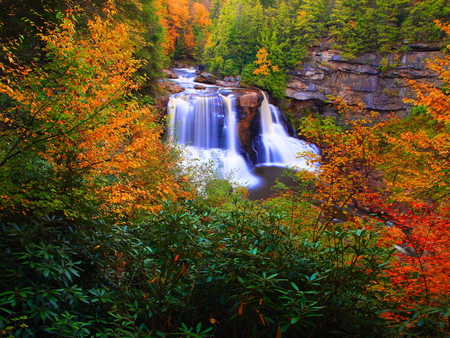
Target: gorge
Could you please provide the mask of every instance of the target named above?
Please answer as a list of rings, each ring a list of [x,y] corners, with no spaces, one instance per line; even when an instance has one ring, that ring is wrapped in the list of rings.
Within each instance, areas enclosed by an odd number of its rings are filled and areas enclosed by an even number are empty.
[[[172,136],[177,135],[179,143],[188,145],[191,152],[209,162],[213,158],[217,166],[222,167],[224,173],[233,173],[240,183],[250,186],[250,191],[259,185],[264,177],[274,175],[270,182],[281,176],[282,168],[287,165],[305,168],[304,159],[295,158],[297,152],[310,151],[318,152],[300,140],[288,135],[289,123],[284,115],[274,105],[270,105],[266,96],[259,90],[240,87],[240,78],[228,76],[224,78],[216,78],[207,72],[197,72],[193,69],[177,69],[166,74],[169,78],[180,86],[171,97],[168,106]],[[412,96],[412,92],[406,81],[412,79],[429,84],[440,85],[440,81],[435,73],[425,67],[426,60],[441,57],[443,53],[432,46],[418,46],[413,52],[399,56],[393,53],[383,56],[368,53],[354,59],[345,59],[340,51],[330,49],[324,45],[311,48],[309,60],[300,67],[289,71],[290,76],[285,91],[286,97],[280,104],[289,110],[291,119],[298,120],[306,114],[315,113],[325,116],[336,115],[336,107],[330,104],[330,97],[342,96],[348,104],[356,104],[360,102],[365,109],[378,111],[383,115],[393,112],[395,116],[403,117],[410,113],[411,106],[403,100]],[[296,133],[290,128],[291,135]]]

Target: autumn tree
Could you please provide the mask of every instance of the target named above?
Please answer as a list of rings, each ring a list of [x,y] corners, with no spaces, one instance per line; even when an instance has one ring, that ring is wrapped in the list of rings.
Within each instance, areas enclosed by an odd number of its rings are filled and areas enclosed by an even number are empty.
[[[423,336],[443,336],[448,334],[448,304],[450,295],[447,285],[449,266],[448,258],[450,189],[448,148],[450,150],[449,101],[446,85],[450,79],[447,71],[450,59],[446,57],[428,62],[428,67],[436,72],[444,85],[439,87],[415,81],[409,81],[417,97],[411,101],[416,106],[408,117],[401,119],[391,118],[383,120],[359,107],[352,107],[342,102],[337,102],[340,116],[340,127],[331,119],[305,118],[302,133],[322,146],[324,160],[316,173],[315,184],[315,196],[319,201],[318,205],[319,213],[312,227],[313,234],[317,234],[335,228],[335,223],[341,211],[351,212],[348,206],[356,207],[372,214],[373,223],[378,223],[377,232],[383,227],[385,234],[380,241],[381,246],[397,249],[387,274],[388,280],[373,287],[385,295],[381,298],[385,302],[383,316],[405,335],[413,334]],[[359,219],[350,214],[345,217],[348,221],[344,225],[351,228],[360,224]],[[449,26],[438,23],[445,32],[450,32]]]
[[[164,44],[165,54],[176,59],[189,58],[197,57],[202,53],[204,45],[207,39],[211,22],[210,17],[210,13],[202,2],[187,0],[178,1],[172,0],[158,0],[158,13],[160,17],[160,21],[166,31],[166,40]]]
[[[139,86],[133,77],[142,62],[132,57],[134,43],[130,38],[128,25],[114,21],[115,7],[106,7],[103,19],[100,15],[88,22],[88,34],[80,34],[76,31],[72,12],[61,17],[61,24],[41,36],[49,62],[42,67],[22,65],[15,57],[13,45],[5,52],[10,64],[1,64],[4,75],[1,83],[2,105],[2,135],[0,159],[2,169],[2,212],[7,213],[21,211],[43,213],[62,209],[67,216],[80,217],[80,206],[88,201],[105,203],[104,207],[120,213],[130,211],[132,203],[136,212],[140,206],[151,209],[157,199],[172,195],[174,186],[169,172],[170,165],[167,150],[159,139],[161,131],[153,120],[151,111],[134,102],[129,94]],[[158,180],[149,177],[151,167]]]
[[[394,269],[390,271],[392,289],[389,295],[395,305],[385,315],[405,331],[424,335],[441,336],[449,332],[448,324],[450,292],[448,288],[449,264],[448,258],[450,215],[449,159],[450,139],[449,109],[450,103],[445,87],[440,88],[414,81],[408,81],[417,95],[413,102],[417,107],[410,119],[409,130],[388,129],[386,138],[392,153],[407,161],[397,165],[394,158],[390,157],[386,160],[394,162],[392,168],[389,172],[389,188],[399,200],[410,205],[408,209],[398,210],[387,204],[386,209],[392,215],[391,220],[395,227],[387,233],[385,243],[394,244],[400,250]],[[428,67],[437,73],[445,85],[450,79],[447,69],[450,62],[450,57],[428,61]],[[437,23],[445,33],[450,33],[450,26]],[[399,122],[393,122],[394,127]]]

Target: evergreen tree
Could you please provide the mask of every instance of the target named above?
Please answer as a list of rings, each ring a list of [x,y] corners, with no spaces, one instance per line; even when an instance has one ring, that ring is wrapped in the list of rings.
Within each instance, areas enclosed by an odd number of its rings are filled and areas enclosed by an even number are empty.
[[[437,42],[443,38],[443,32],[436,25],[432,19],[436,19],[446,22],[450,16],[450,3],[445,0],[425,0],[423,1],[415,1],[409,10],[408,16],[402,23],[402,36],[408,40],[404,42],[411,42],[415,41],[420,42]]]
[[[240,73],[245,65],[252,62],[258,49],[256,43],[260,35],[264,20],[263,12],[263,8],[259,1],[255,3],[247,0],[229,0],[223,5],[221,13],[211,33],[210,41],[205,49],[205,60],[210,69],[224,75],[236,75]]]

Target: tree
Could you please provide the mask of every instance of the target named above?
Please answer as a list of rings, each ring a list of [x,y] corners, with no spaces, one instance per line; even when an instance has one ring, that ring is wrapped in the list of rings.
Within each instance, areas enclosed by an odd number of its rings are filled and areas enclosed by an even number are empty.
[[[211,31],[211,35],[205,49],[204,59],[210,69],[224,75],[237,75],[241,73],[245,65],[252,63],[259,48],[255,43],[259,39],[264,20],[263,8],[259,1],[255,2],[251,2],[244,0],[228,0],[223,6],[219,17]]]
[[[319,202],[320,213],[313,224],[313,230],[318,236],[334,226],[333,219],[349,205],[358,206],[376,217],[373,222],[385,227],[385,233],[379,244],[387,248],[396,248],[397,252],[386,275],[389,279],[373,288],[381,292],[385,310],[382,315],[400,330],[401,334],[427,336],[448,336],[448,307],[450,296],[448,285],[449,271],[448,249],[450,241],[450,176],[449,151],[450,147],[449,98],[445,84],[449,81],[448,68],[450,57],[428,62],[428,67],[436,72],[445,85],[441,88],[411,80],[409,82],[417,97],[412,101],[416,106],[411,115],[404,119],[392,119],[380,120],[357,107],[352,107],[338,101],[338,109],[343,115],[344,126],[339,127],[330,119],[320,120],[306,117],[302,133],[322,146],[324,160],[316,174],[315,185],[315,195]],[[357,226],[360,221],[350,215],[347,227]],[[445,31],[450,33],[450,26],[437,23]],[[379,231],[380,225],[373,228]]]
[[[135,44],[133,47],[134,52],[133,56],[139,59],[146,59],[141,64],[138,70],[138,73],[144,81],[141,81],[139,89],[134,92],[139,92],[142,96],[146,96],[152,98],[158,90],[158,80],[163,77],[161,70],[168,60],[164,52],[163,45],[165,37],[164,30],[161,24],[157,9],[157,0],[116,0],[115,4],[117,8],[116,21],[126,23],[130,29],[130,39],[134,40]]]
[[[403,21],[402,30],[403,35],[410,41],[414,41],[423,42],[427,41],[432,42],[439,42],[443,37],[443,32],[434,23],[430,18],[446,21],[450,12],[450,4],[444,0],[426,0],[424,1],[414,1],[410,9],[408,17]]]
[[[164,44],[165,54],[177,59],[198,57],[199,54],[202,53],[203,47],[208,36],[209,27],[211,26],[210,13],[202,3],[189,0],[176,1],[174,0],[159,0],[158,8],[161,24],[166,28],[166,43]]]
[[[62,18],[60,25],[40,35],[48,62],[44,65],[21,65],[14,55],[14,45],[5,54],[10,63],[1,65],[4,75],[0,87],[2,98],[2,137],[0,145],[0,165],[3,169],[1,187],[3,195],[1,209],[2,213],[29,212],[44,213],[59,210],[71,217],[83,217],[82,205],[103,203],[119,213],[154,207],[157,199],[176,195],[170,172],[170,155],[159,139],[161,129],[154,123],[150,108],[140,107],[129,95],[139,86],[133,77],[142,62],[132,57],[135,43],[129,37],[130,28],[127,24],[114,21],[115,7],[106,7],[104,17],[98,16],[88,22],[86,35],[76,32],[74,14],[70,11]],[[160,180],[154,181],[147,175],[151,167]]]
[[[427,204],[412,204],[410,208],[399,209],[397,205],[383,203],[378,205],[388,216],[391,227],[384,230],[384,235],[379,242],[383,247],[396,249],[396,253],[390,262],[391,268],[386,271],[387,281],[374,287],[384,293],[385,309],[381,315],[392,323],[404,335],[432,336],[439,337],[448,335],[450,330],[448,326],[450,291],[448,287],[450,280],[450,262],[448,258],[450,239],[450,223],[448,219],[450,212],[448,207],[439,207]],[[372,198],[371,203],[376,205],[380,199]]]

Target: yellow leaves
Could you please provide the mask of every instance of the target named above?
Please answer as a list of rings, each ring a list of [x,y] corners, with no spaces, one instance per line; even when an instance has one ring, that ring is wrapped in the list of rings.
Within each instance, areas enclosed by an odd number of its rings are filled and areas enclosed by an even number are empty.
[[[272,63],[268,57],[269,55],[267,50],[265,47],[261,47],[256,54],[257,60],[253,62],[258,65],[259,65],[259,68],[255,69],[252,74],[259,75],[269,75],[271,71],[275,72],[279,71],[279,67],[276,65],[272,65]]]
[[[308,14],[305,10],[301,10],[299,13],[299,15],[297,17],[298,24],[301,26],[305,25],[308,21]]]
[[[439,20],[434,20],[434,21],[438,27],[439,27],[445,32],[449,35],[450,35],[450,24],[445,24],[443,23]]]
[[[192,15],[194,23],[196,23],[201,27],[208,27],[212,25],[212,23],[209,17],[210,14],[203,4],[199,2],[194,2],[192,6]]]
[[[131,216],[142,211],[150,212],[159,210],[158,195],[167,199],[176,198],[185,194],[169,172],[174,160],[160,138],[162,130],[155,121],[149,108],[142,108],[127,98],[138,85],[134,79],[135,73],[141,62],[133,57],[134,47],[130,26],[114,21],[114,8],[110,7],[105,15],[95,17],[89,22],[85,33],[77,32],[74,24],[75,20],[71,12],[67,13],[62,25],[40,36],[46,46],[49,67],[54,73],[38,67],[4,67],[5,76],[0,83],[0,91],[16,101],[17,105],[0,114],[0,121],[6,124],[18,124],[20,128],[8,131],[21,141],[17,149],[33,149],[33,145],[38,144],[45,150],[36,154],[44,159],[55,173],[55,179],[79,172],[97,199],[102,201],[105,212]],[[32,118],[24,121],[17,112],[24,111]]]
[[[192,2],[188,0],[158,0],[157,5],[160,22],[166,29],[166,42],[164,46],[165,54],[169,55],[175,51],[177,43],[182,45],[182,52],[188,55],[192,54],[196,43],[201,44],[207,41],[209,33],[209,28],[212,24],[209,13],[205,6],[200,2]],[[202,41],[195,41],[194,27],[201,30]]]

